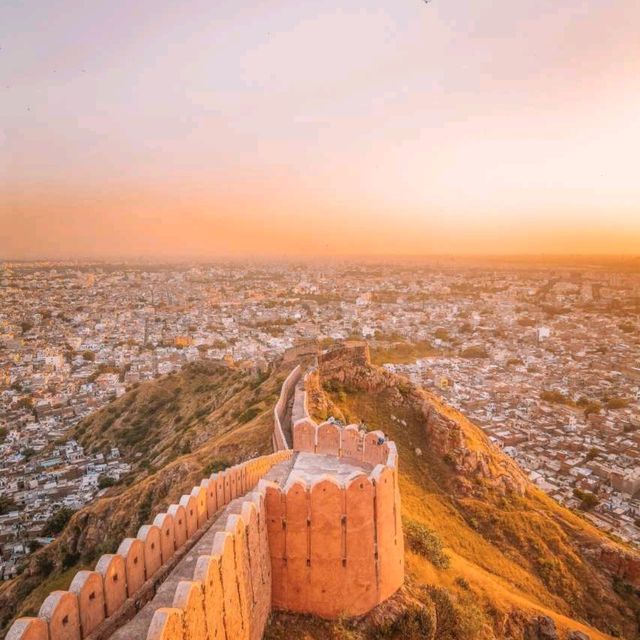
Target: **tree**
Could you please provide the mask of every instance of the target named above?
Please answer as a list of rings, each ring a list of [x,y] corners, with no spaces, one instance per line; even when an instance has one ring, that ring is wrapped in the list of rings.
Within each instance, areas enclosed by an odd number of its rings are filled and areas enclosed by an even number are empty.
[[[34,449],[29,447],[25,447],[21,452],[21,453],[25,458],[27,461],[36,453]]]
[[[594,460],[599,454],[599,450],[596,448],[591,448],[587,454],[586,458],[586,462]]]
[[[73,509],[66,507],[62,507],[51,516],[47,521],[42,531],[42,536],[54,536],[61,532],[69,521],[75,512]]]
[[[0,495],[0,515],[4,515],[8,513],[17,509],[17,505],[13,499],[8,496]]]
[[[581,489],[576,488],[573,492],[575,497],[581,500],[580,508],[584,511],[588,511],[594,508],[599,502],[598,497],[594,494],[590,492],[579,490]]]
[[[23,335],[31,330],[34,326],[32,322],[28,321],[24,321],[20,323],[20,325],[21,331]]]
[[[112,478],[104,473],[99,475],[98,480],[98,488],[103,489],[114,486],[117,482]]]

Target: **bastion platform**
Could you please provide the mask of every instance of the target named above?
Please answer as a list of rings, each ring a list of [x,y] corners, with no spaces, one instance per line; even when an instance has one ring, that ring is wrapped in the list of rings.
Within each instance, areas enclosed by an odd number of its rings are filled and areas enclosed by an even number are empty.
[[[102,556],[93,571],[79,571],[67,591],[55,591],[46,598],[37,617],[16,619],[6,640],[261,640],[271,609],[308,613],[328,618],[362,615],[393,594],[404,583],[404,557],[396,447],[380,431],[368,433],[354,425],[342,427],[332,423],[316,424],[309,415],[302,371],[298,365],[286,379],[274,411],[273,454],[248,461],[211,476],[137,532],[136,538],[126,538],[115,553]]]

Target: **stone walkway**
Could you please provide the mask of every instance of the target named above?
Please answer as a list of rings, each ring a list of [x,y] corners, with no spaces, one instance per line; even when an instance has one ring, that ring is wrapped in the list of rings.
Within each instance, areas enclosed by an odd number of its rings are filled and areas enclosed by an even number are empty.
[[[244,496],[239,496],[216,514],[214,521],[205,532],[201,534],[196,543],[171,571],[164,581],[159,585],[153,598],[142,607],[133,617],[110,636],[110,640],[129,640],[146,638],[150,624],[156,610],[162,607],[171,607],[178,584],[181,580],[192,581],[196,563],[200,555],[211,555],[215,533],[224,530],[228,515],[241,513]],[[266,473],[263,479],[271,481],[281,486],[290,475],[293,459],[276,465]]]
[[[349,477],[359,473],[370,474],[373,467],[365,462],[328,455],[315,454],[306,452],[300,452],[294,455],[293,466],[284,485],[287,486],[298,480],[303,480],[308,485],[325,474],[329,475],[343,485]]]

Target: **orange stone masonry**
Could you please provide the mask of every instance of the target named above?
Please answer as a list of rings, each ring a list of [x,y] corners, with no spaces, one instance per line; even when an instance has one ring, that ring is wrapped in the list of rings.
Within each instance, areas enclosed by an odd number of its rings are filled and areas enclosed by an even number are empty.
[[[294,450],[312,454],[337,457],[354,466],[356,470],[342,483],[332,476],[297,478],[285,487],[266,483],[267,522],[273,575],[273,608],[314,614],[326,618],[361,615],[392,595],[404,582],[404,545],[400,514],[400,498],[397,474],[397,457],[395,444],[386,440],[381,432],[364,433],[354,425],[343,428],[331,423],[316,425],[308,417],[293,425]],[[360,471],[356,466],[360,463],[364,466]]]
[[[137,537],[124,539],[115,554],[102,555],[93,571],[79,571],[67,591],[55,591],[46,598],[37,617],[16,619],[7,636],[7,640],[179,640],[260,640],[272,608],[307,613],[329,618],[362,615],[393,594],[402,584],[405,576],[396,447],[379,431],[367,433],[354,424],[344,428],[330,422],[317,425],[308,414],[301,367],[297,366],[284,381],[274,412],[273,454],[252,459],[206,478],[137,533]],[[292,424],[291,414],[305,417]],[[292,444],[285,440],[291,426]]]
[[[294,453],[290,450],[253,459],[210,476],[164,512],[157,515],[152,524],[141,527],[136,537],[123,540],[116,553],[103,555],[98,561],[94,571],[80,571],[72,581],[68,591],[55,591],[46,598],[37,617],[16,619],[7,635],[7,640],[79,640],[110,637],[110,633],[101,631],[114,618],[133,603],[145,585],[164,569],[199,527],[211,520],[231,502],[232,488],[243,493],[250,491],[271,468],[289,459]],[[242,515],[236,518],[234,533],[228,533],[232,551],[230,556],[209,558],[216,568],[224,562],[230,567],[229,590],[238,594],[236,558],[236,540],[246,539],[242,575],[245,582],[251,578],[251,584],[242,587],[246,599],[245,614],[251,609],[251,618],[256,618],[256,624],[244,619],[245,635],[225,635],[225,625],[234,618],[230,610],[225,618],[222,610],[206,612],[203,604],[220,601],[214,578],[205,584],[201,562],[192,582],[186,582],[170,606],[158,609],[149,625],[147,637],[151,639],[178,640],[229,640],[242,637],[257,639],[261,636],[271,606],[271,581],[264,509],[264,492],[252,492],[243,497]],[[215,621],[215,627],[210,633],[207,621],[200,623],[199,597],[208,620]],[[249,634],[249,629],[261,628],[260,635]],[[194,591],[190,584],[199,585]]]

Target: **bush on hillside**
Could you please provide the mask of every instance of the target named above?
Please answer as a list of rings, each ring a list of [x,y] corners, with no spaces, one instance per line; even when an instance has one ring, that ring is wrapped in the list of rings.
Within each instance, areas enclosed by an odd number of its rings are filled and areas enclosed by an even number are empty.
[[[404,610],[396,617],[392,620],[386,621],[376,626],[372,631],[369,637],[379,640],[431,640],[434,636],[436,628],[436,623],[433,615],[425,606],[415,605]]]
[[[442,542],[438,535],[424,524],[410,519],[403,519],[403,528],[407,544],[411,551],[424,557],[428,560],[435,566],[441,569],[447,569],[450,565],[450,558],[443,550]]]
[[[62,507],[55,512],[47,521],[43,527],[42,534],[45,537],[58,535],[62,531],[75,512],[73,509],[66,507]]]

